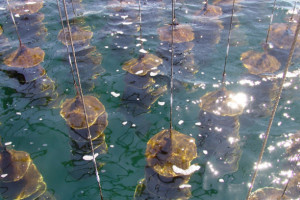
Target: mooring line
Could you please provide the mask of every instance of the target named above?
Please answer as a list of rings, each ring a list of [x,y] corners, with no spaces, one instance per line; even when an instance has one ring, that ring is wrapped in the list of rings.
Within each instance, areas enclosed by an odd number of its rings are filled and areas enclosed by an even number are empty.
[[[272,23],[273,22],[274,12],[276,5],[276,0],[274,0],[273,5],[272,13],[270,19],[269,25],[268,29],[265,43],[267,44],[268,42],[269,37]]]
[[[286,65],[284,71],[278,94],[277,93],[275,104],[273,108],[271,116],[267,129],[261,150],[260,155],[259,153],[259,158],[257,162],[256,168],[253,175],[252,181],[251,181],[247,196],[247,200],[249,199],[258,171],[260,163],[261,163],[265,147],[266,147],[267,142],[270,132],[273,121],[279,102],[281,95],[288,70],[289,67],[291,62],[298,36],[300,28],[300,18],[299,16],[298,23],[293,42],[291,47]]]
[[[172,17],[171,32],[172,30],[171,39],[171,62],[170,79],[170,117],[169,115],[170,121],[169,127],[170,131],[170,140],[172,141],[172,129],[173,123],[172,125],[173,117],[173,84],[174,86],[173,79],[173,74],[174,56],[174,27],[176,24],[175,10],[175,6],[176,0],[172,0]]]
[[[57,5],[59,13],[61,24],[63,32],[66,45],[67,49],[68,59],[70,65],[73,81],[74,86],[76,91],[76,95],[79,95],[79,91],[75,77],[74,67],[73,66],[71,56],[69,51],[69,47],[66,35],[65,28],[63,21],[62,15],[59,3],[59,0],[55,0],[57,1]]]
[[[140,39],[140,43],[141,49],[145,49],[143,47],[142,32],[142,21],[141,6],[141,0],[139,0],[139,20],[140,26],[139,24],[140,31],[139,29],[140,34],[140,38],[138,39]]]
[[[294,4],[292,16],[290,18],[290,22],[294,19],[294,15],[295,13],[296,7],[298,0],[296,0]]]
[[[91,137],[90,126],[89,128],[87,113],[84,100],[80,77],[78,68],[77,63],[74,46],[72,36],[71,28],[69,23],[69,19],[66,6],[66,2],[67,1],[63,0],[64,9],[66,18],[67,25],[69,33],[72,50],[74,61],[76,71],[77,75],[78,83],[80,92],[80,96],[82,101],[84,112],[85,119],[88,131],[88,137],[91,147],[92,152],[93,160],[95,171],[96,177],[98,184],[100,196],[101,200],[103,200],[102,189],[100,182],[100,178],[95,157],[94,148]]]
[[[235,4],[235,0],[233,0],[232,9],[232,11],[230,21],[229,33],[228,34],[227,43],[226,54],[224,63],[224,67],[222,77],[222,87],[225,88],[226,75],[226,71],[227,61],[229,53],[230,45],[230,40],[232,28],[233,21],[234,9]]]
[[[21,38],[19,33],[18,28],[16,24],[14,16],[11,10],[10,5],[8,0],[6,0],[8,6],[8,10],[9,9],[12,20],[15,27],[19,42],[20,48],[22,45]]]

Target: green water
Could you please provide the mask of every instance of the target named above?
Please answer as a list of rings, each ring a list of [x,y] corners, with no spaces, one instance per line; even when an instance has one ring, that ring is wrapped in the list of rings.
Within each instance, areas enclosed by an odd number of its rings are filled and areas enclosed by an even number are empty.
[[[138,21],[134,21],[132,26],[121,25],[121,19],[116,11],[107,8],[108,1],[96,1],[90,0],[82,2],[83,15],[94,34],[91,42],[102,55],[103,59],[101,66],[105,71],[96,79],[94,88],[85,87],[83,93],[98,97],[105,107],[108,114],[108,125],[105,131],[108,153],[99,157],[99,161],[106,164],[99,170],[104,199],[132,199],[138,181],[144,177],[144,168],[146,164],[144,155],[147,141],[162,129],[169,127],[169,91],[160,97],[151,107],[150,112],[135,117],[125,112],[121,98],[125,87],[124,80],[125,73],[122,69],[122,63],[138,55],[139,51],[136,28]],[[49,32],[44,40],[31,40],[29,36],[24,42],[31,46],[40,46],[45,52],[45,60],[42,64],[50,78],[55,82],[58,99],[53,105],[32,105],[31,99],[13,89],[16,82],[0,70],[0,133],[5,142],[11,142],[14,149],[28,152],[47,183],[48,190],[58,199],[99,199],[97,183],[95,176],[74,181],[68,171],[72,169],[69,165],[71,148],[69,144],[68,128],[57,107],[60,100],[74,97],[74,91],[67,58],[66,49],[56,38],[61,26],[55,1],[45,0],[44,5],[40,12],[46,14],[43,21]],[[197,138],[199,133],[199,128],[196,124],[199,120],[199,98],[207,92],[215,90],[214,84],[218,84],[221,78],[225,55],[230,11],[222,17],[224,28],[221,32],[221,38],[219,43],[209,48],[196,44],[192,51],[195,57],[195,64],[200,71],[191,78],[176,77],[174,97],[173,125],[176,130]],[[240,118],[240,145],[243,152],[236,172],[219,177],[204,173],[205,166],[201,165],[201,170],[193,174],[189,182],[192,187],[192,199],[214,200],[233,199],[245,199],[254,168],[263,140],[258,136],[265,131],[270,117],[257,117],[244,113]],[[246,89],[238,83],[247,73],[240,60],[240,54],[251,49],[261,51],[260,43],[265,39],[273,2],[261,0],[239,2],[236,16],[239,22],[233,29],[227,68],[228,89],[241,92]],[[300,96],[298,91],[299,83],[299,76],[286,80],[292,84],[284,89],[267,147],[274,146],[274,151],[266,150],[263,162],[272,165],[259,172],[254,189],[269,186],[284,188],[282,182],[286,177],[279,175],[281,171],[288,170],[283,147],[276,145],[281,141],[287,140],[286,135],[300,130],[299,121]],[[170,22],[171,6],[170,1],[159,2],[142,0],[143,38],[147,39],[143,47],[155,55],[160,44],[156,29]],[[176,5],[176,12],[179,22],[193,25],[195,29],[199,28],[194,23],[194,13],[202,7],[201,1],[179,1]],[[1,1],[0,22],[4,30],[3,35],[8,38],[13,50],[18,46],[17,37],[8,11],[4,9],[6,4]],[[287,11],[292,9],[294,1],[278,1],[273,22],[284,22]],[[138,8],[135,4],[119,15],[124,16],[138,12]],[[295,59],[289,71],[298,70],[299,64]],[[198,152],[198,157],[192,163],[199,163],[203,158],[203,152]],[[111,92],[121,94],[116,98]],[[187,88],[181,86],[182,83],[187,83]],[[273,182],[279,177],[280,183]],[[170,79],[163,77],[162,82]],[[1,60],[0,66],[5,66]]]

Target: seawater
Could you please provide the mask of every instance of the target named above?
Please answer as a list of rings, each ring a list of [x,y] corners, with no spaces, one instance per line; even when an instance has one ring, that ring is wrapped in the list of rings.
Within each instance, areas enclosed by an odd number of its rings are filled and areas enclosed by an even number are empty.
[[[161,129],[169,127],[169,103],[170,93],[166,93],[153,104],[150,112],[134,118],[124,111],[121,98],[124,90],[124,72],[121,65],[126,61],[138,55],[139,33],[121,24],[117,13],[107,8],[109,1],[83,1],[83,16],[94,34],[91,42],[103,56],[101,67],[105,70],[95,82],[95,88],[84,88],[84,94],[96,95],[105,106],[109,123],[105,131],[108,153],[102,156],[100,160],[104,165],[100,171],[104,199],[132,199],[138,181],[144,177],[146,142]],[[55,1],[44,0],[44,7],[39,11],[45,14],[43,22],[49,31],[44,41],[35,41],[27,38],[26,43],[32,46],[40,46],[46,53],[45,60],[42,64],[48,74],[55,82],[59,96],[55,105],[47,106],[32,105],[31,99],[12,89],[16,81],[9,78],[4,72],[0,70],[0,133],[5,142],[12,142],[12,148],[29,152],[37,167],[43,176],[48,188],[57,199],[99,199],[95,176],[75,181],[69,176],[70,150],[68,130],[64,120],[59,114],[59,100],[74,97],[74,91],[71,76],[66,58],[66,48],[57,39],[57,35],[61,28]],[[199,71],[193,78],[177,78],[179,82],[187,83],[189,87],[185,88],[175,84],[174,98],[173,125],[176,130],[197,138],[200,129],[196,124],[199,120],[199,112],[198,99],[207,92],[215,90],[221,79],[226,49],[230,12],[224,14],[221,19],[225,21],[220,40],[213,48],[206,49],[197,44],[193,50],[196,65]],[[265,133],[270,116],[256,117],[244,113],[240,118],[240,144],[243,152],[239,164],[238,171],[220,177],[207,175],[201,170],[193,174],[189,183],[192,187],[192,199],[214,200],[229,199],[241,200],[245,198],[262,143],[262,133]],[[274,1],[256,0],[238,2],[238,10],[235,15],[238,20],[233,28],[227,67],[228,89],[243,93],[244,88],[238,83],[247,72],[240,60],[241,53],[250,50],[261,50],[260,44],[265,40]],[[299,75],[288,79],[274,121],[263,161],[265,168],[259,171],[254,189],[269,186],[283,188],[286,177],[280,174],[287,169],[284,154],[284,149],[279,143],[286,140],[289,133],[294,133],[299,130]],[[145,50],[155,54],[160,45],[156,29],[171,22],[171,1],[158,2],[142,0],[142,22],[143,38],[148,39],[144,44]],[[180,23],[193,25],[194,13],[202,8],[202,1],[177,1],[176,6],[176,15]],[[17,37],[5,3],[1,1],[0,22],[4,30],[3,34],[7,37],[13,49],[18,47]],[[293,7],[294,1],[278,1],[273,22],[283,22]],[[296,71],[299,67],[299,63],[294,61],[289,71]],[[201,161],[204,152],[200,152],[194,163]],[[132,12],[138,13],[138,6],[132,6]],[[112,95],[113,91],[121,96]],[[138,20],[133,23],[138,25]]]

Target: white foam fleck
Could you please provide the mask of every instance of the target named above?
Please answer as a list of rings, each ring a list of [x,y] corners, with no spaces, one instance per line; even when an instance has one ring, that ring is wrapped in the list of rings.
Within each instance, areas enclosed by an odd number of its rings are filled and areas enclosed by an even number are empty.
[[[120,17],[125,20],[127,17],[128,19],[128,15],[125,15]]]
[[[224,179],[220,178],[222,179],[219,179],[219,182],[224,183]]]
[[[191,185],[189,184],[182,184],[178,187],[181,189],[186,188],[191,188]]]
[[[1,178],[5,178],[8,174],[1,174]]]
[[[131,25],[133,23],[131,22],[122,22],[123,25]]]
[[[159,74],[155,72],[150,72],[150,76],[155,76]]]
[[[30,5],[36,4],[36,2],[32,1],[28,1],[30,2],[25,2],[25,4]]]
[[[208,153],[208,151],[207,150],[203,150],[203,154],[207,155]]]
[[[140,49],[139,52],[142,53],[147,53],[149,52],[144,49]]]
[[[111,95],[115,97],[119,97],[120,95],[120,93],[112,92],[111,91]]]
[[[83,160],[88,160],[86,161],[93,160],[93,155],[84,155],[83,158]],[[95,158],[100,154],[96,153],[95,156]]]
[[[16,112],[16,115],[21,115],[21,112]]]
[[[196,122],[195,125],[197,126],[201,126],[201,122]]]
[[[162,102],[158,101],[158,105],[163,106],[165,105],[165,102]]]
[[[135,73],[136,75],[141,74],[145,71],[144,70],[140,70]]]
[[[181,125],[185,122],[182,120],[181,120],[177,123],[180,125]]]
[[[12,144],[11,140],[10,142],[7,142],[3,145],[7,146]]]
[[[200,166],[198,165],[192,164],[194,165],[192,165],[187,169],[185,170],[180,168],[175,165],[172,166],[173,171],[178,174],[185,175],[189,175],[200,169]]]

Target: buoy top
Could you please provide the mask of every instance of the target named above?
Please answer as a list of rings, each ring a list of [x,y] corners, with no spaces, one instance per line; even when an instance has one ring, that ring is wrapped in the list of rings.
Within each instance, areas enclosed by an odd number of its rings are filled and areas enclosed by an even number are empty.
[[[187,170],[190,166],[191,161],[197,157],[197,148],[195,143],[195,139],[187,135],[181,133],[175,130],[172,130],[172,135],[171,139],[169,130],[162,130],[151,138],[148,142],[146,151],[145,155],[147,160],[147,164],[152,168],[159,174],[166,177],[171,177],[183,175],[179,172],[173,169]]]
[[[158,67],[160,65],[163,63],[163,60],[155,55],[149,53],[144,55],[139,58],[138,59],[134,58],[124,63],[124,64],[122,67],[122,69],[134,75],[143,76],[144,76],[150,72],[152,71],[155,72],[159,72]]]
[[[87,128],[86,120],[85,118],[83,106],[80,96],[76,96],[75,98],[71,99],[66,99],[64,103],[62,104],[60,114],[66,121],[68,125],[72,128],[76,129],[80,129]],[[95,97],[93,96],[84,96],[84,100],[87,114],[88,121],[88,125],[90,126],[94,124],[99,116],[105,112],[105,108],[103,104]]]
[[[265,73],[273,73],[280,69],[281,64],[280,63],[274,56],[272,56],[265,52],[257,52],[250,50],[252,51],[249,51],[242,53],[240,60],[243,62],[244,67],[248,69],[249,73],[256,75],[262,74]]]
[[[26,47],[25,45],[21,45],[18,49],[13,52],[4,59],[4,64],[10,67],[30,68],[31,67],[37,66],[39,64],[44,61],[45,52],[39,47],[31,48]]]

